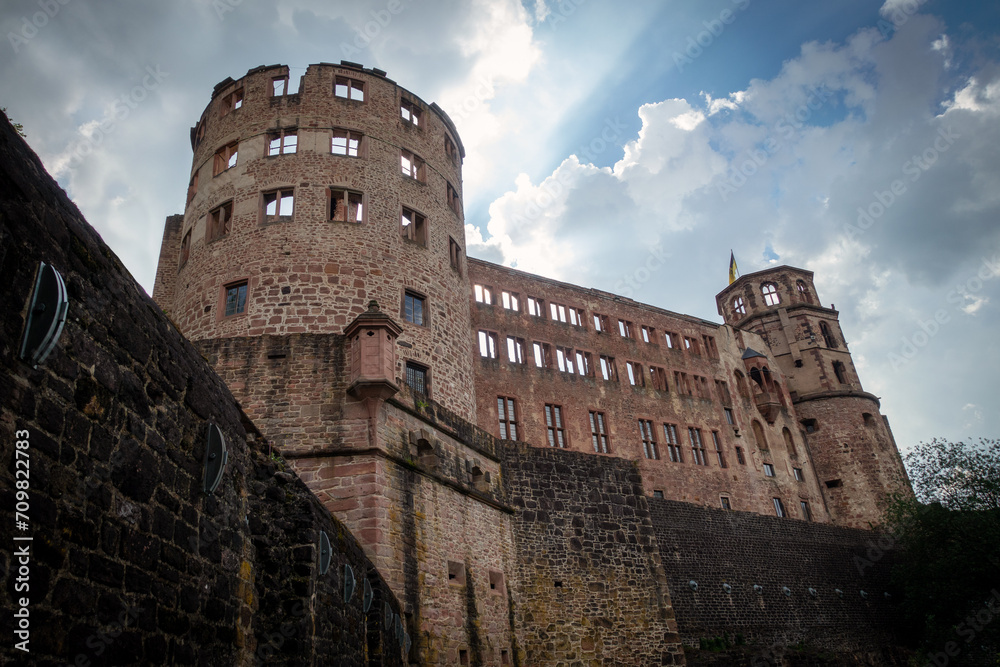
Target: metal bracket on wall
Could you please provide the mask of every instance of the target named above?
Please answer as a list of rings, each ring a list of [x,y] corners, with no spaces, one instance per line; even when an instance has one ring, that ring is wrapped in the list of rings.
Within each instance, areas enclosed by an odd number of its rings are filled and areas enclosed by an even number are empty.
[[[344,568],[344,602],[348,604],[352,597],[356,587],[356,580],[350,564],[345,563]]]
[[[373,600],[373,590],[367,578],[363,580],[363,612],[367,613],[371,607]]]
[[[321,531],[319,538],[319,574],[324,575],[329,569],[332,558],[332,551],[329,538],[325,531]]]
[[[221,481],[228,459],[228,453],[222,431],[213,423],[209,422],[204,463],[203,489],[206,494],[212,495]]]
[[[68,298],[65,284],[59,272],[44,262],[40,262],[35,283],[29,303],[28,313],[19,354],[20,358],[34,367],[44,362],[58,341],[64,326],[68,310]]]

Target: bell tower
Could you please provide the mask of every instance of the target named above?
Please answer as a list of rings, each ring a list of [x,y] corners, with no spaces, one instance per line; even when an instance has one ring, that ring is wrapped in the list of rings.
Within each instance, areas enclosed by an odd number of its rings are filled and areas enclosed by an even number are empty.
[[[910,487],[887,420],[879,411],[879,399],[863,389],[839,324],[838,311],[820,303],[810,271],[787,266],[781,266],[742,276],[716,296],[718,310],[728,324],[739,330],[753,331],[765,339],[775,360],[786,377],[790,396],[814,465],[831,517],[840,525],[867,528],[881,520],[881,500],[888,491],[910,492]]]

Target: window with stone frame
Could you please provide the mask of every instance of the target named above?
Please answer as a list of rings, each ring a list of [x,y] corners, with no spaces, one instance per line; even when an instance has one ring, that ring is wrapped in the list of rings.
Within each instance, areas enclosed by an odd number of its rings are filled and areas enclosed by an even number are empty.
[[[644,456],[646,459],[658,460],[660,457],[655,437],[655,433],[652,420],[640,419],[638,421]]]
[[[288,90],[288,74],[281,76],[272,78],[271,87],[271,97],[280,97],[285,95]]]
[[[575,374],[574,361],[574,352],[572,348],[557,347],[556,348],[556,361],[559,371],[571,374]]]
[[[297,151],[297,128],[279,129],[268,134],[268,149],[267,156],[274,156],[284,154],[295,154]]]
[[[210,243],[225,236],[230,232],[232,220],[233,202],[229,201],[221,205],[210,211],[207,217],[206,234],[206,243]]]
[[[746,314],[746,308],[744,300],[742,296],[738,296],[733,299],[732,305],[734,313],[741,316]]]
[[[426,326],[425,316],[426,308],[425,306],[426,300],[423,296],[407,289],[404,293],[403,308],[403,316],[405,321],[421,326]]]
[[[336,76],[334,83],[334,93],[335,97],[359,102],[363,102],[365,98],[365,88],[363,80],[342,76]]]
[[[220,148],[214,156],[213,175],[216,176],[237,165],[238,157],[239,142],[235,141]]]
[[[498,337],[497,333],[483,330],[478,330],[479,353],[482,358],[491,359],[498,359]]]
[[[609,328],[608,320],[608,316],[595,313],[593,316],[594,327],[596,332],[601,333],[607,332]]]
[[[618,323],[619,332],[621,337],[626,338],[633,339],[633,323],[619,318]]]
[[[786,517],[786,511],[783,503],[780,498],[773,498],[773,502],[776,514],[777,517],[782,518]]]
[[[701,430],[697,428],[689,427],[689,436],[694,464],[697,465],[707,466],[707,459],[702,438]]]
[[[634,386],[645,387],[645,381],[641,363],[637,362],[630,362],[626,362],[627,373],[630,385]]]
[[[190,204],[196,195],[198,187],[199,172],[197,169],[192,176],[189,182],[189,188],[188,188],[186,204]]]
[[[184,266],[188,260],[190,255],[191,237],[192,230],[188,230],[185,234],[182,241],[179,260],[179,268]]]
[[[350,222],[359,223],[364,220],[364,198],[361,192],[346,189],[330,188],[329,203],[330,221],[339,222]]]
[[[517,423],[517,417],[516,400],[511,397],[498,396],[497,399],[500,438],[506,440],[518,440]]]
[[[525,354],[525,343],[524,339],[511,336],[507,336],[506,341],[507,347],[508,361],[513,364],[524,364],[526,359]]]
[[[224,287],[224,317],[229,317],[242,314],[246,312],[246,308],[248,289],[248,281],[244,280],[238,282],[229,284]]]
[[[642,340],[647,343],[652,343],[656,341],[655,332],[655,328],[643,325],[641,327],[641,332]]]
[[[426,247],[428,242],[426,217],[406,207],[403,207],[401,217],[401,235],[405,239]]]
[[[501,292],[501,303],[504,309],[519,312],[520,301],[518,293],[507,291],[505,290]]]
[[[449,252],[451,268],[460,275],[462,274],[462,248],[454,238],[449,237]]]
[[[292,188],[284,188],[262,193],[262,218],[264,223],[275,222],[284,222],[291,221],[293,217],[294,201],[294,194]]]
[[[405,382],[413,391],[424,395],[429,396],[429,368],[423,365],[412,361],[407,361],[405,368]]]
[[[716,455],[720,468],[727,468],[728,466],[726,462],[722,445],[721,439],[717,431],[712,431],[711,433]]]
[[[567,439],[563,419],[562,407],[554,404],[545,404],[544,408],[546,424],[548,443],[550,447],[567,448]]]
[[[776,283],[771,282],[761,284],[761,291],[766,305],[771,306],[780,305],[780,298]]]
[[[594,372],[591,353],[579,350],[575,352],[577,371],[580,375],[591,377],[593,376]]]
[[[663,423],[664,439],[667,447],[669,460],[676,463],[683,463],[683,455],[678,433],[677,426],[674,424]]]
[[[360,133],[344,129],[336,128],[332,131],[331,142],[331,154],[339,155],[349,157],[362,157],[362,143],[365,136]]]
[[[742,447],[736,446],[735,450],[737,457],[738,463],[741,465],[746,465],[746,461]]]
[[[461,201],[456,189],[449,183],[447,183],[446,188],[447,204],[455,213],[461,215]],[[418,180],[424,180],[422,177]]]
[[[666,332],[664,333],[666,345],[668,349],[673,349],[678,348],[679,344],[679,339],[678,334],[671,332]]]
[[[536,367],[541,368],[550,368],[553,364],[553,360],[551,351],[551,347],[548,343],[540,342],[533,342],[533,356]]]
[[[615,362],[615,358],[607,355],[601,355],[599,360],[602,376],[605,381],[618,381],[618,375]]]
[[[592,436],[592,443],[595,453],[604,453],[606,454],[610,452],[608,432],[604,413],[597,411],[589,411],[589,418]]]
[[[403,122],[416,127],[420,127],[422,111],[417,103],[403,98],[400,103],[400,115]]]
[[[224,117],[233,111],[242,107],[244,96],[244,89],[241,87],[222,98],[220,106],[220,117]]]
[[[460,154],[454,142],[446,132],[444,139],[444,146],[446,155],[449,157],[454,164],[458,164],[460,160]]]
[[[529,296],[527,299],[527,310],[528,314],[537,317],[544,317],[544,303],[542,300]]]
[[[487,305],[493,305],[492,288],[484,285],[476,284],[474,286],[474,297],[476,302]]]
[[[425,182],[426,178],[425,171],[425,161],[412,152],[405,149],[401,149],[400,158],[401,171],[403,175],[421,182]]]

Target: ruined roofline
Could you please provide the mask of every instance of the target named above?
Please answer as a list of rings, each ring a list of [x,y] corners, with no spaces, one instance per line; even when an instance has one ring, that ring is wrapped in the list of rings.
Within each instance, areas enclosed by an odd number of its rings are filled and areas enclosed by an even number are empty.
[[[680,313],[641,302],[609,292],[595,288],[590,288],[560,281],[473,257],[467,255],[468,262],[478,264],[491,269],[498,269],[513,274],[564,289],[583,291],[592,296],[606,300],[622,303],[655,313],[679,319],[700,325],[721,329],[725,324],[707,320],[694,316]]]

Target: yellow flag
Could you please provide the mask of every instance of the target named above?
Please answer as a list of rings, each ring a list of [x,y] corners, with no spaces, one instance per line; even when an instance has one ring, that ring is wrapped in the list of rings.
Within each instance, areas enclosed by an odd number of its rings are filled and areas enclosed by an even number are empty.
[[[736,280],[737,274],[737,267],[734,255],[731,250],[731,257],[729,267],[729,284],[731,285]]]

